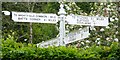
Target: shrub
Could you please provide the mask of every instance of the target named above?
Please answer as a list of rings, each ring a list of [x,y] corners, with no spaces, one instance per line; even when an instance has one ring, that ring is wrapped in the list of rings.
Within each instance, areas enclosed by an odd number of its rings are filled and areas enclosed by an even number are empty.
[[[59,47],[55,47],[41,48],[37,48],[36,45],[32,44],[27,44],[27,46],[24,42],[24,44],[22,43],[18,43],[12,40],[3,40],[1,46],[2,44],[2,59],[5,60],[116,60],[120,59],[120,47],[119,47],[117,42],[113,42],[110,47],[108,46],[97,46],[95,45],[85,49],[86,48],[82,48],[68,47],[61,46]]]

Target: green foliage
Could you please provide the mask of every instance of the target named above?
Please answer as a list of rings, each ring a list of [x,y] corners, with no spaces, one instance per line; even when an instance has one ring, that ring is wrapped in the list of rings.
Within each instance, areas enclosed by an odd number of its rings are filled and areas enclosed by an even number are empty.
[[[37,43],[48,40],[54,38],[55,38],[58,33],[57,29],[56,29],[55,25],[47,24],[39,24],[41,25],[37,24],[34,24],[33,27],[33,36],[34,40],[33,38],[33,43]],[[44,27],[43,28],[43,26],[44,26]]]
[[[120,47],[118,47],[118,43],[117,42],[113,42],[110,47],[106,46],[97,46],[95,45],[91,47],[87,48],[83,48],[69,47],[71,46],[67,47],[62,46],[58,47],[54,47],[42,48],[35,47],[37,46],[33,44],[26,44],[18,43],[13,40],[7,39],[9,40],[2,40],[2,59],[5,60],[112,60],[110,59],[114,60],[118,60],[120,57]]]
[[[76,2],[77,6],[81,8],[83,11],[84,13],[85,11],[88,15],[91,11],[91,7],[93,7],[93,3],[85,2]]]

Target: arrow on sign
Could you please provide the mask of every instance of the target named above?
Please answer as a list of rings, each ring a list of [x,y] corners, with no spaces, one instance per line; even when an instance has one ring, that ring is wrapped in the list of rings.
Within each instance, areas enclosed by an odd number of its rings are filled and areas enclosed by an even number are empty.
[[[68,24],[79,25],[87,25],[100,26],[107,26],[109,24],[108,21],[108,17],[103,17],[91,16],[87,16],[73,15],[68,15],[66,18],[66,20]]]
[[[57,23],[58,21],[58,16],[55,14],[51,14],[43,13],[45,14],[39,13],[35,13],[21,12],[12,12],[12,20],[14,20],[16,22],[30,22],[43,23]]]

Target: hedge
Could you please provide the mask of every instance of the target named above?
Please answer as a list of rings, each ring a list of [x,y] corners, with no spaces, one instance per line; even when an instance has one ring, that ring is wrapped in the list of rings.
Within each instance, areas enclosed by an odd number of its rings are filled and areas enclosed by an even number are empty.
[[[18,43],[12,40],[3,40],[1,45],[2,47],[2,57],[1,55],[2,60],[119,60],[120,58],[120,47],[118,45],[120,44],[117,42],[112,42],[111,46],[97,46],[95,45],[88,48],[83,48],[67,47],[62,46],[58,47],[55,47],[41,48],[36,47],[36,45],[32,44]]]

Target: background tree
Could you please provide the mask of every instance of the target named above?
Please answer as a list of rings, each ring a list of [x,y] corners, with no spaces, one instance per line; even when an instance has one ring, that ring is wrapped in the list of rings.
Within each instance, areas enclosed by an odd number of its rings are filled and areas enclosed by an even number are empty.
[[[118,23],[119,19],[118,16],[119,18],[118,11],[115,9],[117,8],[117,4],[115,3],[89,3],[83,2],[85,3],[78,3],[72,2],[67,4],[68,8],[65,9],[69,9],[66,11],[69,13],[81,15],[88,16],[100,16],[109,17],[109,25],[105,27],[99,27],[101,26],[95,27],[90,27],[90,31],[91,35],[90,34],[89,38],[87,38],[81,41],[81,44],[84,44],[81,46],[86,45],[84,46],[88,45],[88,46],[96,44],[99,45],[108,45],[108,46],[113,42],[117,42],[119,41],[117,36],[119,36],[118,33],[119,35],[118,28]],[[108,11],[106,11],[108,16],[104,16],[106,15],[105,13],[105,9]],[[76,25],[71,26],[74,27],[71,29],[76,29],[75,27]],[[81,26],[77,27],[80,28],[80,27]],[[83,27],[82,25],[81,28]],[[85,9],[82,9],[83,8]]]

